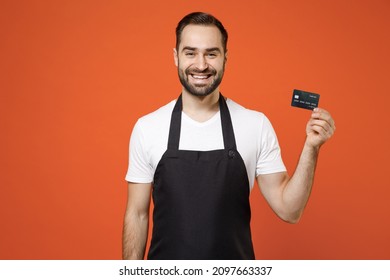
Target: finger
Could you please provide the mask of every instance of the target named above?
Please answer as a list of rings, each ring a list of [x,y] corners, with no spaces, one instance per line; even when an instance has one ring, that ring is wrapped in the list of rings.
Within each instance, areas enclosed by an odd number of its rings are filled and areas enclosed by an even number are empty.
[[[328,139],[331,135],[321,126],[316,125],[312,125],[309,130],[308,133],[309,135],[309,133],[313,133],[313,132],[320,136],[324,139]]]
[[[320,108],[315,108],[312,113],[311,118],[315,119],[319,119],[327,121],[331,126],[334,126],[334,121],[332,117],[329,112],[324,109]]]
[[[311,119],[309,122],[309,126],[316,125],[321,127],[328,133],[333,134],[334,130],[334,127],[333,127],[326,121],[315,119]]]
[[[320,108],[315,108],[312,113],[312,117],[317,118],[318,118],[325,119],[323,118],[329,119],[331,118],[330,113],[324,109]]]
[[[311,130],[327,138],[330,138],[334,133],[334,129],[326,124],[327,125],[322,124],[318,124],[314,123],[313,124],[309,124],[308,131],[309,134]]]

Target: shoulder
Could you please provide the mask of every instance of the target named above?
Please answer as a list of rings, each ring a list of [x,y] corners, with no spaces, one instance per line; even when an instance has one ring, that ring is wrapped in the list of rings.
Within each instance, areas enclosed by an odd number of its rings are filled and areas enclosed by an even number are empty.
[[[156,110],[150,113],[139,118],[136,124],[136,127],[141,130],[142,130],[143,133],[148,133],[158,131],[162,129],[166,129],[167,127],[169,128],[172,111],[175,104],[176,100],[172,100],[172,101]]]
[[[232,122],[240,125],[253,127],[254,126],[258,128],[260,125],[261,127],[264,122],[268,122],[268,120],[264,113],[257,111],[245,108],[245,107],[228,98],[227,101],[228,108],[232,118]]]
[[[176,100],[172,100],[172,101],[156,110],[150,113],[139,118],[139,122],[145,123],[146,124],[155,122],[159,122],[160,119],[161,121],[161,118],[168,118],[170,119],[173,108],[175,104]]]

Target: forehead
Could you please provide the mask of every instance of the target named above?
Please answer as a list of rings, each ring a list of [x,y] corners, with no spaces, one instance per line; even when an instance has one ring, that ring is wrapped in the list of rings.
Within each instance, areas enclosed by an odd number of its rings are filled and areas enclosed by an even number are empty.
[[[210,25],[212,26],[207,26],[190,24],[185,27],[182,32],[181,37],[181,41],[179,46],[179,50],[183,49],[183,47],[190,47],[200,49],[219,48],[223,51],[222,38],[222,34],[216,26]]]

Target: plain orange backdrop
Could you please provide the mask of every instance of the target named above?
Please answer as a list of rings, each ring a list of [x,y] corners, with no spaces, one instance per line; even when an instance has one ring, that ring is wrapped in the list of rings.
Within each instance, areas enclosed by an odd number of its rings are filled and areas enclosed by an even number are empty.
[[[301,222],[294,226],[281,221],[273,214],[256,186],[251,196],[252,210],[252,230],[257,259],[390,259],[389,115],[390,75],[390,2],[386,0],[338,1],[334,0],[198,1],[169,0],[163,1],[110,1],[80,0],[42,1],[1,0],[0,5],[0,254],[0,259],[120,259],[122,224],[128,186],[124,179],[127,168],[129,136],[137,118],[156,109],[177,97],[181,89],[173,61],[174,29],[178,21],[188,12],[203,11],[212,13],[223,22],[229,33],[229,57],[222,89],[223,94],[249,108],[264,112],[270,119],[278,135],[284,161],[291,175],[294,171],[305,137],[305,125],[310,115],[310,111],[289,107],[293,88],[321,93],[320,106],[330,111],[336,121],[337,131],[333,138],[322,148],[311,198]]]

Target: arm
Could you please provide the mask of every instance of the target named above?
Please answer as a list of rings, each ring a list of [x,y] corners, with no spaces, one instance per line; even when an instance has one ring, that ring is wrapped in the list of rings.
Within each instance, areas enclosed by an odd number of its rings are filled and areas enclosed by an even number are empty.
[[[307,137],[296,169],[291,179],[286,172],[276,173],[258,176],[257,181],[264,196],[275,213],[282,219],[288,222],[293,223],[298,222],[306,205],[311,192],[314,175],[320,147],[332,136],[335,130],[334,122],[330,114],[326,111],[322,109],[315,109],[312,114],[311,118],[308,123],[306,129]]]
[[[128,197],[127,206],[124,219],[123,236],[123,259],[138,259],[142,260],[144,256],[148,233],[149,210],[151,189],[151,183],[144,184],[138,183],[132,183],[128,182]]]

